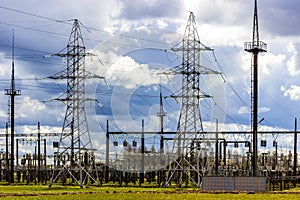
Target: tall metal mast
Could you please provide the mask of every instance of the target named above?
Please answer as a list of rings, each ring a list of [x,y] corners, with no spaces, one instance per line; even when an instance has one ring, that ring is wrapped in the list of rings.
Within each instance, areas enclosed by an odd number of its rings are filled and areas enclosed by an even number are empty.
[[[9,95],[10,97],[10,116],[11,134],[11,154],[10,173],[10,183],[14,183],[14,127],[15,123],[14,119],[15,115],[14,116],[15,107],[14,109],[15,100],[15,96],[17,96],[21,95],[21,90],[16,90],[15,86],[14,69],[14,32],[13,30],[12,45],[12,65],[11,84],[10,89],[6,89],[5,91],[5,95]],[[6,153],[8,153],[7,151]]]
[[[181,94],[172,97],[182,99],[181,109],[177,129],[177,133],[174,139],[173,150],[175,168],[169,168],[167,180],[165,186],[170,183],[173,178],[177,178],[178,186],[181,187],[184,180],[186,183],[190,180],[200,188],[201,172],[200,170],[203,166],[199,160],[200,151],[200,147],[195,148],[196,144],[200,145],[200,140],[204,140],[206,136],[202,134],[203,130],[199,104],[200,98],[211,97],[208,95],[203,93],[200,89],[200,75],[207,74],[215,74],[215,72],[207,68],[200,65],[200,51],[213,50],[209,48],[201,45],[197,30],[196,22],[194,14],[190,12],[181,47],[179,48],[173,48],[174,51],[182,51],[182,64],[174,69],[174,72],[182,75],[182,83]]]
[[[160,110],[157,114],[157,115],[160,119],[160,130],[161,136],[160,151],[162,155],[164,152],[163,138],[164,126],[164,116],[165,118],[167,114],[164,110],[163,105],[162,96],[161,85],[160,88]]]
[[[164,154],[164,117],[166,117],[167,113],[164,111],[162,98],[161,84],[160,87],[160,110],[157,114],[157,115],[160,119],[160,153],[160,167],[161,167],[159,171],[159,175],[158,180],[160,186],[161,184],[162,179],[164,176],[164,172],[165,174],[163,167],[162,169],[163,164],[163,160],[162,157]]]
[[[67,106],[57,154],[57,158],[58,162],[62,163],[62,166],[55,166],[57,167],[54,171],[49,187],[62,175],[63,176],[70,175],[73,181],[77,182],[82,187],[87,181],[89,177],[93,182],[98,183],[98,173],[95,164],[94,149],[93,149],[87,122],[85,107],[84,105],[86,100],[93,100],[85,98],[85,80],[88,75],[85,69],[85,58],[87,54],[80,28],[79,21],[75,18],[67,47],[67,53],[55,55],[67,58],[67,68],[68,69],[48,78],[57,79],[67,79],[67,91],[65,92],[66,98],[58,98],[57,100],[65,102]]]
[[[257,147],[258,149],[257,141],[257,137],[258,115],[258,54],[262,52],[266,52],[267,50],[267,45],[263,42],[259,40],[258,19],[257,4],[257,0],[255,0],[254,11],[253,29],[253,33],[252,42],[245,42],[244,46],[244,50],[251,53],[252,55],[252,60],[251,81],[251,121],[253,137],[253,145],[252,170],[253,176],[257,176]]]

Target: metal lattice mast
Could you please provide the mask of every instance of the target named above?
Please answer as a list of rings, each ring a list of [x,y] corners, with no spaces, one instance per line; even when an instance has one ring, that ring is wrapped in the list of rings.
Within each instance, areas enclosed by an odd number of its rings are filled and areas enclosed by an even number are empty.
[[[257,141],[257,137],[258,115],[258,54],[262,52],[266,52],[267,50],[267,45],[259,40],[258,19],[257,4],[257,0],[255,0],[254,10],[253,31],[252,42],[245,42],[244,47],[245,51],[252,53],[251,86],[251,124],[253,136],[253,147],[252,166],[253,176],[257,176],[257,147],[258,149]]]
[[[182,51],[182,64],[174,69],[175,72],[182,75],[182,83],[181,94],[173,97],[182,99],[181,109],[177,129],[177,133],[174,139],[173,150],[173,154],[176,158],[174,161],[175,166],[169,169],[167,179],[165,186],[171,182],[173,178],[177,179],[178,185],[181,187],[183,180],[187,183],[189,179],[199,187],[200,187],[201,170],[200,169],[202,164],[199,160],[200,148],[195,148],[195,145],[200,144],[200,140],[205,140],[205,135],[202,134],[203,130],[199,104],[200,98],[211,97],[203,93],[200,89],[200,75],[211,73],[215,73],[215,72],[204,67],[200,66],[200,51],[205,50],[212,50],[209,48],[201,45],[197,30],[197,28],[194,14],[190,12],[181,47],[173,50],[176,51]]]
[[[50,186],[61,176],[66,176],[68,173],[74,182],[75,180],[82,188],[85,182],[86,183],[89,177],[94,182],[98,182],[98,175],[97,170],[95,167],[95,162],[93,149],[88,126],[84,104],[89,99],[85,98],[85,79],[87,78],[87,74],[85,70],[85,62],[86,50],[81,32],[79,23],[77,19],[75,19],[67,47],[67,54],[55,54],[59,56],[65,57],[67,61],[67,70],[50,77],[53,79],[67,79],[67,89],[65,98],[59,98],[56,100],[64,101],[67,107],[58,149],[56,161],[62,163],[62,166],[57,166],[53,174]],[[66,155],[69,159],[65,159]]]

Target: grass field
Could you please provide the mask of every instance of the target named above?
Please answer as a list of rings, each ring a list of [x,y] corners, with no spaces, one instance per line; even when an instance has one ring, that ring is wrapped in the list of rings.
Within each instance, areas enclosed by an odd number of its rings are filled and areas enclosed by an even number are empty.
[[[227,193],[225,194],[221,193],[217,194],[203,193],[196,189],[185,189],[163,188],[149,188],[127,187],[93,187],[83,188],[68,186],[65,187],[61,186],[53,186],[52,188],[48,188],[48,186],[37,185],[23,186],[15,186],[0,186],[0,199],[39,199],[52,200],[56,199],[69,200],[81,200],[104,199],[111,199],[115,200],[124,199],[136,199],[134,200],[143,199],[154,200],[159,199],[182,200],[189,199],[193,200],[197,199],[206,200],[214,199],[245,200],[251,199],[274,200],[281,200],[286,199],[293,200],[300,199],[299,189],[294,190],[282,193],[267,193],[263,194],[259,193],[255,194],[239,193]]]

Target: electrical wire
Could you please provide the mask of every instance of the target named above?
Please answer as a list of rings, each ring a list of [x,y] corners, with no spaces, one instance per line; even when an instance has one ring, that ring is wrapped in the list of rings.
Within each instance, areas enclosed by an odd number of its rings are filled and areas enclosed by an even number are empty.
[[[61,23],[69,25],[73,25],[69,21],[61,20],[56,19],[39,15],[24,11],[10,8],[4,6],[0,6],[1,9],[3,9],[23,14],[28,15],[46,20],[48,20],[53,21],[57,23]],[[14,24],[4,22],[0,22],[0,23],[5,25],[18,27],[24,29],[25,29],[42,32],[61,36],[69,37],[69,35],[47,31],[39,29],[27,27],[22,26]],[[230,81],[229,82],[228,78],[225,79],[229,87],[240,100],[249,110],[249,105],[238,93],[235,89]],[[143,38],[130,36],[125,34],[118,34],[119,36],[136,39],[140,40],[145,41],[163,44],[169,44],[167,43]],[[84,25],[82,26],[88,30],[92,30],[96,31],[110,33],[106,31],[98,28],[85,26]],[[225,78],[226,76],[214,53],[215,59],[215,61],[222,72]],[[162,5],[163,6],[172,7],[178,9],[180,9],[179,8],[166,4],[158,2],[155,3]],[[32,50],[24,48],[19,48],[22,50],[28,50],[32,51]],[[293,116],[289,113],[284,109],[283,109],[288,115]],[[44,53],[48,53],[49,52],[37,51],[36,52]],[[52,63],[47,63],[41,62],[39,63],[48,64],[54,64]],[[118,33],[114,33],[112,34],[116,34]],[[266,122],[270,124],[270,123],[266,121]]]
[[[32,16],[35,17],[43,19],[57,22],[62,23],[68,24],[67,22],[60,20],[59,20],[52,18],[39,15],[23,11],[7,7],[3,6],[0,5],[0,8],[3,9],[19,13]]]
[[[99,28],[82,25],[85,29],[90,30],[116,35],[137,40],[144,41],[161,44],[165,44],[170,45],[169,43],[158,41],[145,38],[137,37],[120,33],[112,33]],[[28,15],[39,18],[52,21],[59,23],[67,24],[68,25],[73,25],[67,21],[71,21],[69,20],[60,20],[31,13],[15,9],[9,8],[4,6],[0,6],[1,9],[9,10],[9,11],[21,13],[27,15]],[[62,34],[49,31],[45,31],[43,30],[26,27],[14,24],[14,25],[9,23],[1,22],[0,23],[1,24],[8,25],[30,30],[37,31],[41,32],[48,33],[61,36],[65,36],[69,37],[69,35]]]
[[[44,55],[47,54],[52,54],[49,52],[39,50],[31,49],[22,47],[14,46],[15,49],[18,49],[27,51],[40,53]],[[12,45],[6,44],[0,44],[0,46],[6,47],[11,49],[12,47]]]

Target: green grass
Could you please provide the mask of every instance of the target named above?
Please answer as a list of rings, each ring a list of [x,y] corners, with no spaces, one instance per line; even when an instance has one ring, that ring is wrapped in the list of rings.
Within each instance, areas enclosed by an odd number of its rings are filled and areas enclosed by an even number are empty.
[[[232,200],[238,200],[242,199],[244,200],[253,199],[274,200],[285,199],[289,199],[294,200],[299,199],[299,196],[293,195],[263,195],[253,194],[255,195],[239,194],[234,195],[232,194],[218,194],[220,195],[214,194],[125,194],[120,193],[118,194],[92,194],[72,195],[38,196],[33,196],[27,197],[29,196],[15,197],[4,197],[10,199],[35,199],[54,200],[58,199],[65,200],[80,200],[103,199],[119,200],[124,199],[134,199],[157,200],[185,200],[194,199],[209,200],[214,199],[227,200],[225,199]]]
[[[202,193],[196,189],[186,189],[164,188],[150,188],[128,187],[96,187],[80,188],[76,186],[65,186],[54,185],[51,189],[47,186],[37,185],[13,185],[9,186],[0,186],[0,199],[39,199],[52,200],[56,199],[69,200],[81,200],[104,199],[111,199],[115,200],[128,199],[133,199],[137,200],[139,199],[154,200],[158,199],[183,200],[194,200],[198,199],[205,200],[217,199],[240,200],[256,199],[269,200],[282,200],[286,199],[293,200],[299,199],[299,194],[287,193],[279,194],[267,193],[263,194],[259,193],[255,194],[240,193],[234,194],[230,193],[222,194],[216,194]],[[299,192],[299,189],[294,189],[293,191]]]

